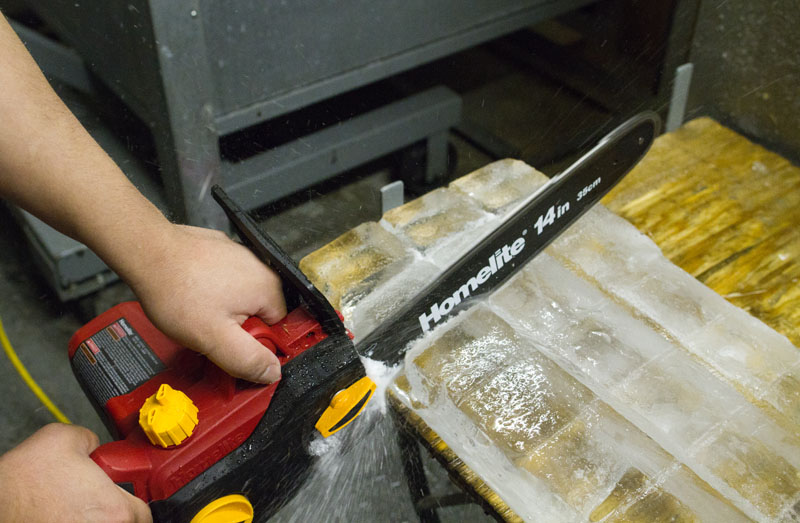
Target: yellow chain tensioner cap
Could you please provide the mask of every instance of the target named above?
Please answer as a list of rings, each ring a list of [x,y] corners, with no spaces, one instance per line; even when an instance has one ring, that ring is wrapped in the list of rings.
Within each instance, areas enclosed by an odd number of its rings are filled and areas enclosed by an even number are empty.
[[[351,422],[359,415],[372,396],[376,388],[376,384],[368,377],[363,377],[347,388],[338,392],[332,399],[329,405],[315,424],[315,428],[326,438]]]
[[[254,516],[254,511],[252,506],[248,499],[241,495],[236,494],[222,497],[213,501],[196,514],[190,523],[251,523]]]
[[[146,400],[139,413],[139,424],[151,443],[165,448],[180,444],[190,436],[198,423],[198,409],[187,395],[180,391],[174,389],[165,383],[160,386],[157,392]]]

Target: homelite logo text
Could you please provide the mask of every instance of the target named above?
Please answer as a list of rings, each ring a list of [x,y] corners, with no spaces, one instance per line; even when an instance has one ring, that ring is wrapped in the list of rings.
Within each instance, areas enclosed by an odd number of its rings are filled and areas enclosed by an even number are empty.
[[[510,263],[525,247],[525,241],[524,237],[519,237],[510,245],[505,245],[488,258],[488,265],[482,268],[456,291],[452,296],[445,299],[441,303],[436,303],[431,306],[430,314],[423,313],[419,317],[420,326],[425,333],[445,316],[457,305],[476,291],[478,287],[484,283],[506,264]]]

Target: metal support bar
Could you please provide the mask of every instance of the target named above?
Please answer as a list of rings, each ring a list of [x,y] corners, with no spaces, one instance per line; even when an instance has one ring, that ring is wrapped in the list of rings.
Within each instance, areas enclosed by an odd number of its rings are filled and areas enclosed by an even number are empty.
[[[426,164],[424,182],[429,185],[432,184],[447,171],[448,129],[442,132],[436,133],[429,136],[426,143]]]
[[[439,518],[435,506],[425,507],[421,506],[422,502],[430,498],[430,488],[425,473],[421,454],[416,441],[404,427],[400,427],[397,433],[398,443],[403,459],[404,470],[410,494],[416,511],[421,523],[439,523]]]
[[[693,63],[687,63],[680,66],[676,69],[670,104],[665,126],[665,132],[672,132],[683,124],[687,104],[693,70]]]
[[[223,164],[225,188],[228,194],[248,210],[270,203],[349,169],[435,135],[445,136],[434,139],[433,145],[441,146],[445,151],[433,153],[434,161],[441,163],[440,154],[446,164],[446,131],[458,123],[461,113],[461,99],[456,93],[444,87],[436,87],[393,103],[240,162]]]
[[[404,184],[402,180],[398,180],[384,186],[380,189],[382,209],[382,214],[383,214],[392,209],[401,206],[404,202]]]
[[[221,181],[221,163],[219,149],[219,136],[214,126],[213,91],[213,77],[207,55],[207,48],[200,9],[206,5],[199,0],[176,2],[169,0],[150,0],[148,4],[155,34],[162,38],[158,42],[158,59],[164,96],[154,100],[164,105],[158,113],[161,120],[152,126],[168,202],[174,217],[189,224],[221,229],[228,226],[223,211],[211,200],[210,188]]]

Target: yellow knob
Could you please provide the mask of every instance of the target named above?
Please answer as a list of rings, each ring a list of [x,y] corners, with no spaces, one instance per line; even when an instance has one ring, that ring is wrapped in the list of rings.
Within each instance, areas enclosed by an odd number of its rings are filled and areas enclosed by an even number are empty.
[[[238,495],[229,495],[215,500],[210,503],[194,516],[190,523],[251,523],[254,516],[254,511],[252,505],[245,496]]]
[[[139,424],[151,443],[165,448],[180,444],[191,435],[198,423],[198,409],[187,395],[180,391],[174,389],[167,384],[162,384],[156,393],[146,400],[139,413]]]

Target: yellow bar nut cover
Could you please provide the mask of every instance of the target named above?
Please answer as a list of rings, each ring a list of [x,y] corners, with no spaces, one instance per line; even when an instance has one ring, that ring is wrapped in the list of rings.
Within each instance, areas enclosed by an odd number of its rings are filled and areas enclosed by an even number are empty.
[[[198,409],[187,395],[180,391],[174,389],[165,383],[159,387],[158,391],[147,399],[139,412],[139,423],[145,434],[153,445],[160,446],[164,448],[180,444],[192,434],[198,422]]]
[[[370,378],[365,376],[347,388],[338,392],[332,399],[329,405],[320,417],[315,425],[316,429],[326,438],[351,422],[359,415],[372,396],[376,388],[375,384]]]
[[[195,516],[190,523],[249,523],[253,522],[254,512],[252,505],[247,498],[241,495],[236,494],[222,497],[211,502],[199,512]]]

